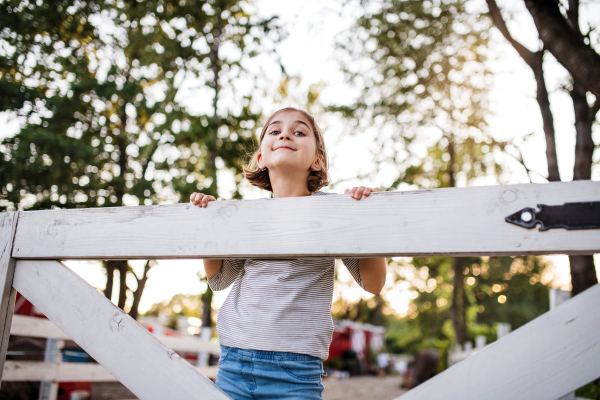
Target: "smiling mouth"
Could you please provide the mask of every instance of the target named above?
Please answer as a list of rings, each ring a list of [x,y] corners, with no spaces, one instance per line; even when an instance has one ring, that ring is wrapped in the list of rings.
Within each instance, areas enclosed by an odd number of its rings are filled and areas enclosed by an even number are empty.
[[[279,147],[275,150],[282,149],[286,149],[295,151],[295,150],[288,147]]]

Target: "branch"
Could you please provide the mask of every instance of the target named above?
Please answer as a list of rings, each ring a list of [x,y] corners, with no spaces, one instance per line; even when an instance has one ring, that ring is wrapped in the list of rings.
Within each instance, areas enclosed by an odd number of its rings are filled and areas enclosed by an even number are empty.
[[[535,61],[534,58],[534,53],[526,48],[512,37],[508,29],[499,9],[495,0],[486,0],[489,10],[489,14],[493,21],[496,26],[513,47],[518,53],[525,62],[533,69]]]
[[[527,167],[524,161],[522,152],[518,146],[514,144],[512,144],[517,151],[518,151],[519,155],[518,157],[510,153],[511,152],[505,152],[508,154],[516,160],[523,166],[527,173],[530,183],[534,183],[533,182],[531,178],[531,173],[534,173],[547,180],[548,180],[548,178],[541,174]]]
[[[525,0],[526,6],[532,16],[540,37],[546,47],[553,55],[584,88],[594,94],[596,98],[600,98],[600,55],[590,45],[586,45],[582,35],[573,30],[561,13],[557,2],[550,0]]]

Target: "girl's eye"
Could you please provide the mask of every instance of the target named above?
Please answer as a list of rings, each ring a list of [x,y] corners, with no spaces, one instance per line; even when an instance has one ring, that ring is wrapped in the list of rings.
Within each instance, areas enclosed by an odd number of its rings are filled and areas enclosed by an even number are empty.
[[[281,133],[277,130],[274,130],[269,133],[271,134],[276,134]]]
[[[299,131],[295,132],[295,133],[300,135],[305,136],[305,134],[303,132]]]

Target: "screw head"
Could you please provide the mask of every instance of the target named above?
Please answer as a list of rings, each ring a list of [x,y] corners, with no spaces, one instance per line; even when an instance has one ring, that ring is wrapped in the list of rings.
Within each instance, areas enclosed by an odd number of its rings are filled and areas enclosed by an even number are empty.
[[[528,211],[524,211],[521,215],[521,217],[522,221],[527,222],[528,222],[532,221],[533,217],[532,213]]]

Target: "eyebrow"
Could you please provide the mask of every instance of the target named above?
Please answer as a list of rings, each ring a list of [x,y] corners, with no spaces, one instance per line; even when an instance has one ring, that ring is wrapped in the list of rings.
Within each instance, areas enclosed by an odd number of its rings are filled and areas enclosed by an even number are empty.
[[[306,122],[299,120],[297,120],[293,122],[295,123],[299,123],[303,124],[309,128],[312,132],[312,130],[309,125],[305,123]],[[277,120],[276,121],[272,121],[268,126],[270,126],[277,123],[281,123],[281,121]]]

